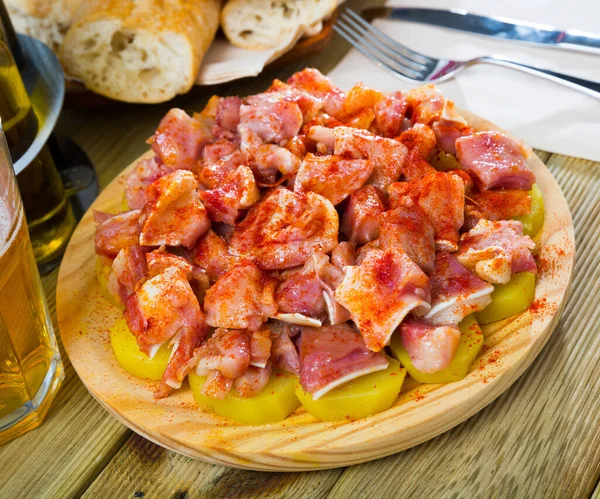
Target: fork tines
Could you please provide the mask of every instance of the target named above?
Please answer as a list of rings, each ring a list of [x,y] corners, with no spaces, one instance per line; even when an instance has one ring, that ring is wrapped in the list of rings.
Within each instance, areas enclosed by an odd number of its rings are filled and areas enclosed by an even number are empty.
[[[436,65],[438,61],[413,51],[399,43],[380,30],[370,25],[366,20],[350,9],[346,9],[337,20],[333,29],[356,49],[380,67],[388,70],[401,77],[411,80],[422,81]]]

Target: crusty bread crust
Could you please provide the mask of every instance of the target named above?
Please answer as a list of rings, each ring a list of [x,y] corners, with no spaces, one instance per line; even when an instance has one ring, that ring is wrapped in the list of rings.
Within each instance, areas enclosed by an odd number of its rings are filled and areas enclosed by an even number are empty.
[[[193,85],[202,60],[213,40],[218,27],[220,0],[96,0],[84,2],[74,15],[72,24],[65,36],[60,52],[61,61],[68,74],[82,80],[88,88],[100,94],[122,101],[148,103],[165,101],[178,94],[187,92]]]

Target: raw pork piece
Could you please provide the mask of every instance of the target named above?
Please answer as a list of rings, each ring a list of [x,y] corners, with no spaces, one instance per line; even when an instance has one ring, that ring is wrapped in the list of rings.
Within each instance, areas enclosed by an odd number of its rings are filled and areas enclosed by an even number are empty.
[[[334,388],[360,376],[388,368],[388,362],[383,352],[374,353],[367,348],[362,337],[346,324],[317,328],[303,328],[300,340],[300,381],[303,388],[316,400]]]
[[[383,349],[389,342],[392,333],[409,312],[413,311],[422,316],[430,309],[430,292],[428,278],[400,247],[383,251],[376,249],[369,251],[358,267],[346,267],[344,279],[335,291],[335,299],[350,312],[352,319],[358,328],[370,350],[377,352]]]

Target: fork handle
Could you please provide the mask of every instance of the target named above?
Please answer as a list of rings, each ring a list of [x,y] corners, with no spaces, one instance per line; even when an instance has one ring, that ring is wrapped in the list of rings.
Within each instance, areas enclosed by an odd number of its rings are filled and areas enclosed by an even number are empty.
[[[477,61],[516,69],[538,76],[546,78],[569,87],[583,92],[600,100],[600,83],[580,78],[549,70],[527,65],[513,60],[504,58],[497,56],[485,56],[477,59]]]

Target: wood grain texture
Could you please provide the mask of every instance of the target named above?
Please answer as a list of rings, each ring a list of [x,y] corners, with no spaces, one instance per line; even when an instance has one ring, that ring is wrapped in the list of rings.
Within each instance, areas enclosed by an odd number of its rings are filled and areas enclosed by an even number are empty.
[[[462,381],[445,385],[425,385],[402,394],[392,408],[380,414],[354,422],[321,423],[300,410],[281,423],[258,427],[235,425],[214,415],[197,410],[187,387],[166,399],[155,402],[148,382],[132,378],[119,367],[110,347],[108,330],[121,312],[102,298],[94,273],[95,258],[93,236],[95,228],[91,211],[86,214],[72,237],[60,270],[57,292],[58,317],[62,338],[70,358],[83,382],[104,407],[133,430],[160,444],[189,456],[215,463],[245,468],[278,471],[329,468],[362,462],[391,454],[418,444],[456,425],[482,408],[504,391],[536,357],[551,332],[560,311],[571,274],[573,253],[572,221],[560,189],[542,162],[533,155],[529,164],[535,172],[547,205],[546,217],[539,243],[541,261],[549,261],[550,267],[539,272],[535,299],[544,306],[485,328],[485,348],[469,375]],[[98,198],[91,208],[114,213],[119,210],[127,169]],[[493,129],[493,125],[465,112],[469,124],[476,129]]]
[[[204,463],[164,449],[137,435],[133,435],[85,493],[83,498],[106,497],[134,497],[135,493],[143,493],[146,498],[177,497],[212,498],[218,497],[237,498],[271,498],[276,497],[316,499],[326,497],[341,474],[343,469],[326,470],[302,473],[260,473]]]

